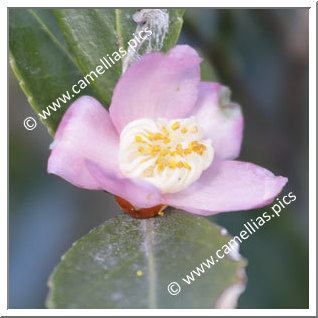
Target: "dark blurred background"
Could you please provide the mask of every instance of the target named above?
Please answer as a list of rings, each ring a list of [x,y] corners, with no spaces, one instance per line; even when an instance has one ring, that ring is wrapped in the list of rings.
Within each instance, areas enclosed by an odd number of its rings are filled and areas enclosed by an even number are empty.
[[[289,181],[281,196],[291,191],[297,196],[297,200],[283,211],[280,217],[267,224],[241,245],[241,253],[250,261],[247,268],[248,284],[238,303],[238,308],[308,308],[308,120],[308,9],[187,9],[184,19],[184,25],[179,42],[189,44],[197,49],[211,65],[203,64],[202,71],[205,80],[216,79],[231,88],[233,99],[241,104],[245,117],[244,140],[240,160],[252,162],[265,167],[279,175],[287,176]],[[46,282],[49,275],[64,253],[74,241],[105,220],[119,213],[119,209],[111,196],[101,192],[82,190],[53,175],[46,174],[46,168],[51,138],[44,127],[39,124],[35,130],[29,131],[23,127],[23,119],[34,114],[10,69],[9,147],[9,308],[43,308],[47,292]],[[208,218],[226,227],[232,235],[239,233],[244,223],[261,215],[266,208],[253,211],[222,214]]]

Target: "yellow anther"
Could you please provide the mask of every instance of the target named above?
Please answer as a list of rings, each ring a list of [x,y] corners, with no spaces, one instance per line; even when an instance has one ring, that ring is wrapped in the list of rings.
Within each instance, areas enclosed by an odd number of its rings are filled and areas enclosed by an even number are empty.
[[[183,155],[183,149],[181,144],[177,144],[176,149],[176,153],[181,156]]]
[[[189,148],[195,147],[199,145],[198,141],[193,141],[189,143]]]
[[[160,156],[167,156],[165,155],[169,154],[169,150],[167,149],[165,149],[160,152]]]
[[[139,145],[138,150],[140,153],[144,153],[144,149],[145,150],[141,145],[140,147]]]
[[[176,168],[177,164],[178,163],[174,160],[172,160],[169,164],[169,168],[174,169]]]
[[[187,155],[192,153],[192,149],[188,148],[187,148],[184,150],[184,154]]]
[[[151,156],[155,156],[157,152],[157,150],[155,148],[156,146],[149,145],[147,149]]]
[[[184,127],[184,128],[181,129],[181,133],[185,134],[186,133],[188,132],[188,129]]]
[[[164,144],[166,144],[170,143],[170,139],[166,137],[163,139]]]
[[[154,144],[153,149],[155,152],[159,152],[161,149],[159,145],[155,145]]]
[[[193,147],[193,152],[194,150],[197,154],[202,155],[206,149],[206,146],[201,144],[196,145],[198,146]]]
[[[183,162],[183,165],[186,169],[191,170],[191,166],[185,162]]]
[[[145,142],[142,138],[142,137],[137,135],[136,137],[135,135],[135,140],[136,142],[140,142],[144,143]]]
[[[162,164],[158,164],[157,169],[159,170],[157,171],[162,171],[164,169],[164,165]]]
[[[164,126],[162,128],[163,133],[168,136],[169,134],[169,133],[168,129]]]
[[[177,167],[179,168],[183,168],[184,166],[183,162],[182,161],[178,161],[180,162],[177,162]]]
[[[164,136],[162,134],[158,133],[157,132],[154,136],[154,140],[160,140],[164,139]]]
[[[180,128],[180,126],[179,122],[174,122],[171,127],[172,130],[176,130]]]
[[[174,152],[176,151],[172,152],[169,154],[173,157],[176,156],[176,152]]]

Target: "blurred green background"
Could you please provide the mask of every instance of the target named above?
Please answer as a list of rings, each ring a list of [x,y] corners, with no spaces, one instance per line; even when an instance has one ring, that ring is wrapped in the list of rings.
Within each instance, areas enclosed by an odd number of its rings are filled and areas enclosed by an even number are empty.
[[[208,64],[203,64],[202,71],[205,80],[217,79],[232,89],[232,99],[241,104],[245,117],[245,133],[240,160],[252,162],[265,167],[279,175],[287,176],[290,180],[280,196],[292,191],[298,199],[283,211],[280,217],[268,223],[241,245],[241,254],[250,261],[247,268],[248,284],[245,292],[239,299],[238,308],[308,308],[308,100],[308,9],[187,9],[184,18],[184,24],[179,43],[186,43],[198,49],[214,68],[213,73]],[[10,69],[9,104],[9,308],[43,308],[47,291],[46,282],[51,271],[71,244],[95,226],[120,212],[112,196],[101,192],[82,190],[53,175],[45,173],[51,140],[45,128],[39,124],[35,130],[29,131],[23,127],[23,119],[34,114]],[[266,207],[253,211],[222,214],[208,218],[226,227],[232,235],[239,233],[244,223],[266,211]]]

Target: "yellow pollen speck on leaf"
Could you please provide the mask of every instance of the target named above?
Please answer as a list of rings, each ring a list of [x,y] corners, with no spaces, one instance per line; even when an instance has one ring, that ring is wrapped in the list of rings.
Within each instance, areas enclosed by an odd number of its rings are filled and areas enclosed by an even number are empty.
[[[164,216],[164,212],[163,211],[159,211],[158,214],[160,216]]]
[[[139,277],[143,276],[143,272],[140,270],[139,269],[136,273],[137,276]]]
[[[172,130],[176,130],[180,128],[180,126],[179,122],[174,122],[171,127]]]

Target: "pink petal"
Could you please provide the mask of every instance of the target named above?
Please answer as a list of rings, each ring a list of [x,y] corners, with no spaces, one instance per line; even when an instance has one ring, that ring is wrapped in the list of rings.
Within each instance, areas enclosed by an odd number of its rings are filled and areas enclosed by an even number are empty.
[[[204,172],[199,180],[186,189],[177,193],[164,195],[163,203],[194,213],[208,215],[230,211],[235,211],[258,208],[270,204],[279,193],[287,182],[287,178],[283,177],[277,177],[269,171],[256,165],[250,163],[235,161],[215,161],[208,170]]]
[[[193,109],[192,115],[195,116],[199,124],[205,130],[206,137],[211,138],[215,153],[216,158],[223,159],[235,159],[239,156],[242,141],[243,131],[243,116],[239,105],[234,103],[230,102],[229,98],[230,90],[217,83],[200,82],[199,97],[195,107]]]
[[[146,208],[154,206],[160,204],[161,200],[161,192],[154,186],[147,182],[141,180],[133,179],[129,179],[121,176],[106,168],[102,168],[97,164],[93,161],[87,160],[86,165],[89,171],[94,178],[98,183],[101,188],[113,194],[121,197],[128,201],[136,207],[142,208]]]
[[[90,175],[84,162],[85,159],[89,159],[98,163],[102,166],[106,166],[113,171],[117,170],[117,158],[119,138],[117,133],[111,121],[108,113],[96,99],[88,96],[82,96],[73,103],[66,112],[59,126],[54,138],[53,149],[48,161],[48,172],[58,175],[69,182],[79,187],[89,189],[102,189],[101,185]]]
[[[114,91],[110,108],[110,116],[119,133],[128,122],[141,118],[149,118],[153,119],[164,118],[171,119],[184,117],[192,108],[196,101],[198,93],[198,87],[200,79],[200,69],[199,64],[201,60],[193,49],[186,45],[180,45],[170,50],[167,54],[161,53],[156,53],[145,55],[125,72],[118,82]]]

